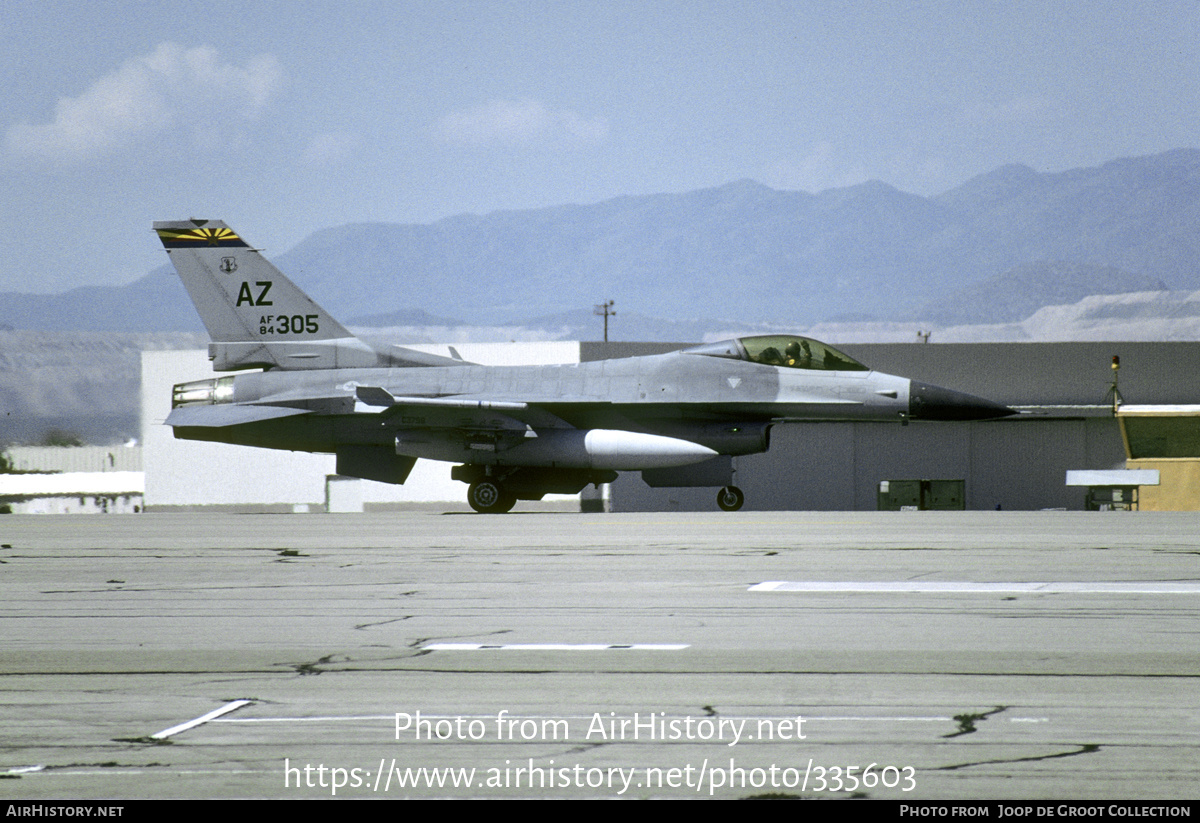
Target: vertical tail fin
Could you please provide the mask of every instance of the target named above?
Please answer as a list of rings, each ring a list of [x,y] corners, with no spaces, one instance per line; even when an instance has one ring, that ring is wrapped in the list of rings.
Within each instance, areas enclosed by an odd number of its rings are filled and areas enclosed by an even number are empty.
[[[281,340],[325,340],[351,336],[349,332],[223,222],[195,220],[174,222],[156,222],[154,226],[214,342],[250,341],[268,337]]]
[[[273,368],[291,370],[427,365],[443,359],[399,349],[382,353],[357,338],[222,221],[195,220],[154,222],[154,227],[211,337],[210,357],[217,372],[250,368]]]
[[[318,367],[314,361],[326,360],[320,353],[332,353],[327,341],[354,339],[348,331],[222,221],[191,220],[154,223],[155,228],[214,343],[209,350],[217,371],[251,367],[309,368]]]

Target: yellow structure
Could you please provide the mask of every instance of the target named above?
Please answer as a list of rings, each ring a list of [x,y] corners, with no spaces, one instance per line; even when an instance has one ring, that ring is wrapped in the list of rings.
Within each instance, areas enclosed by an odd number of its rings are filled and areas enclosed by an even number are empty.
[[[1121,405],[1116,412],[1127,457],[1126,467],[1130,469],[1157,469],[1160,474],[1160,485],[1143,487],[1140,492],[1140,509],[1144,511],[1200,511],[1200,405]]]

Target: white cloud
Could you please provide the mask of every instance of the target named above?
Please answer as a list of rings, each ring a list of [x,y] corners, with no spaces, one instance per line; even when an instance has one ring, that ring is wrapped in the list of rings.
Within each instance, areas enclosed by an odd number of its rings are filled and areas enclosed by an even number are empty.
[[[78,97],[59,99],[52,122],[39,125],[19,124],[8,128],[5,136],[8,152],[20,157],[76,162],[92,159],[156,134],[182,128],[194,134],[211,133],[215,123],[255,118],[283,83],[283,71],[277,60],[268,54],[255,57],[242,66],[223,61],[212,47],[185,48],[173,43],[162,43],[151,54],[126,61],[117,70],[97,80]]]
[[[449,142],[471,145],[499,144],[513,146],[566,140],[574,142],[599,142],[607,136],[609,127],[606,118],[588,119],[572,110],[551,108],[538,101],[528,100],[517,101],[495,100],[479,106],[450,113],[438,122],[437,130],[440,136]]]

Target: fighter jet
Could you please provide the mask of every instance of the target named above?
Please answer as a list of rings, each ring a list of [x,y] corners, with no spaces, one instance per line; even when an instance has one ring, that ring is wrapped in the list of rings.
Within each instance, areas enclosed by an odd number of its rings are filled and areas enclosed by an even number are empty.
[[[492,367],[465,362],[451,349],[445,358],[355,337],[224,222],[194,219],[153,224],[211,337],[209,355],[215,371],[237,374],[174,385],[172,410],[166,421],[177,438],[335,454],[338,474],[391,483],[404,484],[417,458],[453,462],[452,478],[466,483],[469,506],[481,513],[508,513],[518,500],[537,500],[550,493],[576,494],[588,485],[612,482],[621,471],[639,471],[651,486],[718,486],[717,504],[729,512],[743,507],[744,493],[733,484],[732,457],[768,451],[772,426],[789,420],[971,420],[1007,416],[1014,410],[976,397],[875,371],[816,339],[789,335],[754,336],[701,345],[666,354],[560,365]]]

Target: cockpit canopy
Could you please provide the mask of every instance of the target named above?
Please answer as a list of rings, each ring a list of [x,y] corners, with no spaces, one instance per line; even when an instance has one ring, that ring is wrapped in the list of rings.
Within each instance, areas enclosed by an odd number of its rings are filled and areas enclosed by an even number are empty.
[[[734,359],[778,367],[833,371],[869,371],[868,367],[839,351],[815,339],[792,335],[768,335],[747,337],[706,344],[686,349],[684,353]]]

